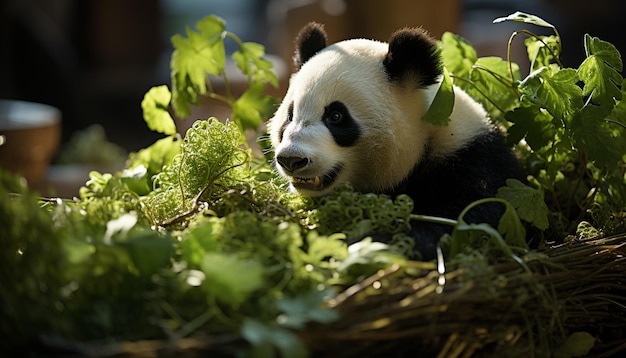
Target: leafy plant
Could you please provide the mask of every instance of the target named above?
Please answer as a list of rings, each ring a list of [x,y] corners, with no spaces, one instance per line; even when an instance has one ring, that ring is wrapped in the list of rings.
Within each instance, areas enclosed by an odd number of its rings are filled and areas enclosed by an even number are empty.
[[[507,129],[509,143],[516,146],[524,158],[524,163],[532,184],[545,196],[550,211],[551,229],[556,238],[573,231],[581,220],[595,218],[594,223],[607,234],[626,231],[626,222],[623,209],[626,205],[625,177],[626,169],[626,117],[623,113],[625,82],[620,72],[623,66],[619,51],[611,44],[586,34],[584,40],[586,58],[577,69],[565,68],[559,60],[562,40],[554,26],[539,17],[518,12],[506,17],[498,18],[493,22],[514,21],[548,28],[554,31],[554,35],[540,37],[527,29],[513,33],[508,44],[509,54],[514,38],[520,35],[527,36],[524,42],[527,49],[530,65],[530,75],[520,79],[519,66],[511,61],[492,57],[478,58],[475,51],[469,43],[457,35],[446,33],[442,36],[442,52],[445,65],[452,74],[454,84],[465,90],[486,106],[493,118]],[[539,204],[535,196],[507,195],[507,199],[518,202],[518,206]],[[547,229],[543,218],[538,228]]]
[[[528,252],[520,218],[541,231],[549,230],[559,239],[577,230],[585,235],[626,231],[624,208],[626,203],[624,133],[626,118],[621,58],[612,45],[586,35],[587,58],[578,69],[563,68],[559,60],[561,37],[552,25],[535,16],[519,13],[496,21],[518,21],[554,29],[554,36],[537,36],[525,30],[511,36],[526,35],[531,73],[522,80],[517,65],[499,58],[478,58],[471,45],[456,35],[445,33],[440,44],[447,69],[434,107],[423,120],[444,126],[454,100],[452,82],[474,96],[508,132],[508,139],[521,153],[530,176],[529,185],[510,180],[496,197],[471,204],[458,218],[439,218],[413,214],[410,198],[358,193],[347,185],[321,199],[312,200],[289,193],[284,179],[277,177],[264,159],[254,157],[243,140],[242,131],[257,128],[275,100],[263,94],[264,85],[277,82],[261,45],[243,42],[226,30],[224,21],[213,15],[199,22],[194,29],[173,37],[172,90],[163,85],[149,89],[142,103],[146,125],[166,136],[129,157],[124,170],[115,174],[93,172],[76,200],[40,199],[29,192],[23,180],[0,170],[0,298],[2,354],[40,353],[39,348],[86,354],[106,343],[156,339],[175,341],[208,335],[211,343],[231,343],[228,354],[304,357],[308,351],[297,332],[313,324],[328,324],[341,318],[324,303],[336,295],[336,287],[376,288],[376,275],[407,270],[409,278],[419,267],[433,269],[444,280],[445,267],[474,272],[478,256],[482,266],[495,262],[519,264],[526,280],[530,271],[521,255]],[[454,227],[452,235],[444,238],[438,264],[409,262],[406,255],[411,252],[409,233],[411,220],[433,221]],[[202,96],[226,102],[233,110],[232,121],[204,120],[195,122],[181,139],[171,113],[186,118]],[[501,203],[507,208],[498,228],[464,222],[465,212],[488,201]],[[225,65],[224,39],[233,39],[239,48],[231,57],[248,81],[248,89],[238,96],[231,91]],[[393,237],[389,245],[362,238],[375,232]],[[225,93],[216,93],[210,80],[221,76]]]

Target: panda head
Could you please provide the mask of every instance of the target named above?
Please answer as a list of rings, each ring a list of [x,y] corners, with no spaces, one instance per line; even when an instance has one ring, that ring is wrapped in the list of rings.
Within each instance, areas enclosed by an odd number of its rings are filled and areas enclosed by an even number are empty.
[[[403,29],[392,34],[388,43],[362,39],[347,40],[328,46],[326,35],[321,25],[311,23],[302,29],[296,40],[296,49],[294,60],[297,70],[291,78],[289,88],[280,106],[269,123],[270,137],[275,153],[275,163],[279,173],[290,178],[292,190],[311,196],[326,194],[339,184],[349,181],[357,190],[378,192],[391,189],[408,176],[426,149],[430,135],[429,125],[421,120],[436,91],[436,85],[443,70],[436,42],[420,29]]]

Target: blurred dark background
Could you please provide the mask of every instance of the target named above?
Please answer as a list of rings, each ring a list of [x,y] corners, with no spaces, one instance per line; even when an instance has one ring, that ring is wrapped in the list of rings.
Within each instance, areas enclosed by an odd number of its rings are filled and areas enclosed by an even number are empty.
[[[169,60],[172,50],[169,40],[172,35],[184,32],[186,24],[193,27],[198,20],[210,14],[221,16],[227,21],[227,28],[245,41],[256,41],[266,45],[268,53],[275,54],[282,86],[277,91],[278,96],[284,92],[290,66],[291,44],[297,30],[309,20],[324,21],[332,42],[351,37],[367,37],[385,41],[392,31],[403,26],[423,26],[438,38],[445,30],[461,34],[475,45],[481,55],[506,56],[506,42],[512,31],[522,27],[512,23],[492,24],[493,19],[519,10],[536,14],[557,26],[564,40],[563,63],[576,68],[584,57],[582,42],[584,32],[614,43],[622,53],[625,47],[622,26],[625,4],[620,0],[596,0],[592,2],[579,0],[336,0],[52,0],[3,0],[0,6],[0,98],[28,100],[57,106],[63,112],[62,143],[66,142],[74,132],[95,123],[103,125],[109,140],[131,151],[147,146],[160,136],[149,131],[142,119],[140,104],[145,92],[153,85],[169,84]],[[516,61],[523,62],[525,57],[520,36],[514,53]],[[538,34],[548,32],[536,27]]]

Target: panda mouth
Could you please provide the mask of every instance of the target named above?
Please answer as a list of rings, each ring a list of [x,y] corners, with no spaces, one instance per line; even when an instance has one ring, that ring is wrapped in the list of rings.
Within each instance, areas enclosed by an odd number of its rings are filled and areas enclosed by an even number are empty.
[[[331,170],[325,174],[321,176],[316,176],[311,178],[297,177],[295,176],[291,177],[291,183],[295,189],[299,190],[320,191],[332,185],[335,181],[339,175],[342,169],[342,165],[337,165]]]

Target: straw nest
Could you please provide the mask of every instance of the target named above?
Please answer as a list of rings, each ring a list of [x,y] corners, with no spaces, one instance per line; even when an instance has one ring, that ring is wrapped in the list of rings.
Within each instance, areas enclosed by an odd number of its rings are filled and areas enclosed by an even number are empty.
[[[447,271],[441,263],[411,262],[402,267],[396,266],[383,270],[338,294],[328,305],[340,312],[341,319],[334,323],[310,327],[299,334],[315,357],[377,357],[381,356],[404,357],[565,357],[588,356],[599,357],[622,356],[626,350],[626,234],[605,238],[573,239],[533,251],[513,262],[490,264],[479,255],[467,256],[456,267]],[[128,342],[91,350],[88,355],[101,357],[148,356],[202,356],[210,351],[212,356],[230,356],[233,347],[246,343],[235,337],[194,337],[175,341],[154,341]]]
[[[598,357],[612,356],[626,350],[626,234],[607,238],[572,239],[561,244],[541,248],[522,257],[522,261],[490,265],[479,257],[464,259],[458,268],[447,272],[416,263],[413,271],[392,267],[344,291],[328,304],[341,312],[341,320],[333,324],[314,328],[302,335],[309,346],[318,356],[336,356],[339,351],[342,357],[391,355],[454,357],[485,356],[529,357],[557,356],[569,357],[584,353],[593,344],[591,355]]]

